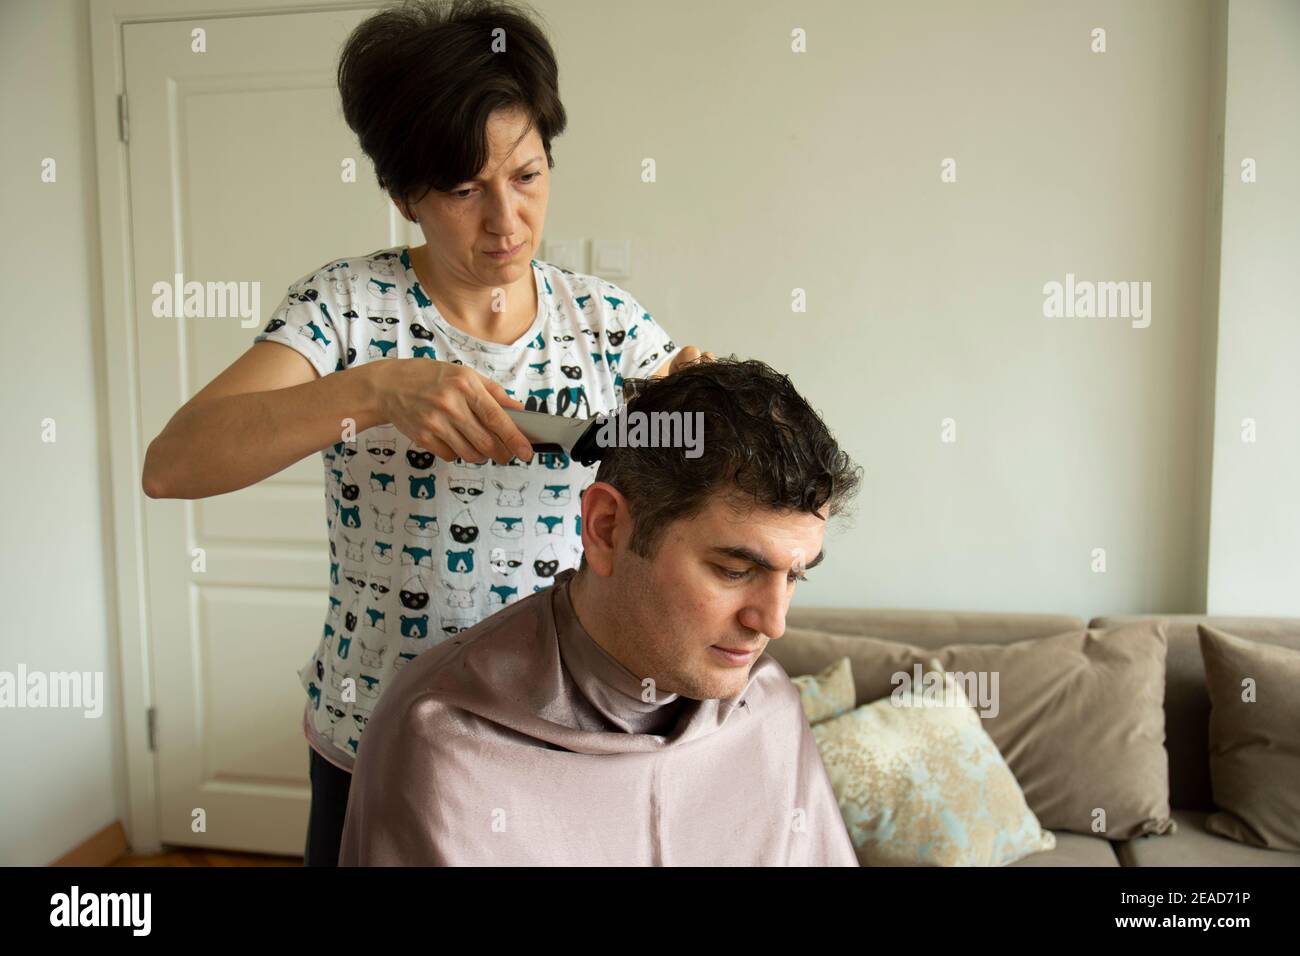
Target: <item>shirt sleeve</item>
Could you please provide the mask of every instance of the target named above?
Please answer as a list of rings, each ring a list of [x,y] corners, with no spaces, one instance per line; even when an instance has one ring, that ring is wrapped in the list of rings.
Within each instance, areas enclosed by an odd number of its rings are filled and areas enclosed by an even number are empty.
[[[622,379],[651,377],[663,362],[670,360],[677,347],[667,332],[640,303],[635,297],[627,295],[625,303],[626,313],[626,331],[619,366]]]
[[[339,332],[340,316],[336,316],[336,305],[323,294],[322,287],[326,284],[316,282],[318,274],[292,284],[262,331],[254,337],[254,342],[272,341],[287,345],[307,358],[322,377],[343,367],[341,359],[343,346]]]

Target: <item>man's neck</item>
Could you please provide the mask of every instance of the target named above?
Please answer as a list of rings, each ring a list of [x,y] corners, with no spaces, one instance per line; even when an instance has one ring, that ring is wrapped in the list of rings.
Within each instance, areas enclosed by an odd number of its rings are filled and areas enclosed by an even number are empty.
[[[622,635],[619,621],[610,622],[620,609],[611,609],[615,614],[602,613],[609,601],[602,602],[601,579],[578,572],[561,585],[565,590],[556,601],[557,616],[562,617],[558,634],[560,653],[583,696],[614,727],[628,733],[667,735],[690,705],[687,699],[662,687],[658,682],[628,660],[626,652],[619,654],[607,636],[612,634]]]
[[[587,572],[580,568],[568,583],[569,599],[578,622],[591,639],[609,655],[625,667],[629,667],[620,657],[604,636],[603,616],[591,602],[591,597],[587,589]]]

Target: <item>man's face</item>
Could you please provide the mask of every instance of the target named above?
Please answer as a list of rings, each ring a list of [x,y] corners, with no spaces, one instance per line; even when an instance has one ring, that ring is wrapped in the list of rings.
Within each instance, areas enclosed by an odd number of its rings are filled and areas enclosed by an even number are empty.
[[[745,688],[752,668],[769,641],[783,636],[787,608],[804,570],[820,562],[826,515],[774,511],[747,505],[738,512],[724,496],[716,496],[700,515],[675,522],[663,532],[653,556],[649,561],[626,549],[618,553],[610,585],[623,603],[616,656],[637,676],[654,678],[658,696],[676,693],[695,699],[734,697]],[[738,656],[726,654],[723,648],[744,652]]]
[[[543,143],[535,127],[516,144],[528,123],[524,112],[499,110],[490,115],[486,127],[490,155],[478,178],[483,181],[458,184],[446,193],[432,191],[410,209],[418,218],[436,271],[463,283],[504,288],[529,274],[530,260],[538,254],[548,205],[550,174]],[[487,252],[518,245],[520,249],[508,258],[490,256]]]

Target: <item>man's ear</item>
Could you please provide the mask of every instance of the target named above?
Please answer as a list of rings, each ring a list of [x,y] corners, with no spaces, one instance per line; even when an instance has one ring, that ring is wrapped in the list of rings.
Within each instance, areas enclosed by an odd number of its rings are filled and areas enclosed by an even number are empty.
[[[626,537],[630,536],[630,512],[625,498],[619,491],[607,482],[596,481],[587,486],[581,496],[582,508],[582,538],[584,553],[588,567],[598,576],[605,577],[612,574],[616,556]]]

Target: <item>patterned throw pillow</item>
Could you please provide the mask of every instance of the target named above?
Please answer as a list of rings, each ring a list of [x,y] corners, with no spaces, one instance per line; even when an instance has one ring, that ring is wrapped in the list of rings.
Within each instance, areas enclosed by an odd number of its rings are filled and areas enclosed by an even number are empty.
[[[783,637],[765,648],[789,674],[810,673],[843,656],[850,657],[858,702],[870,702],[891,695],[891,676],[934,657],[963,685],[984,727],[1012,770],[1029,806],[1043,827],[1097,838],[1099,822],[1108,840],[1121,841],[1148,833],[1174,833],[1177,828],[1170,811],[1170,782],[1164,707],[1168,637],[1165,620],[1151,619],[1101,628],[1082,629],[1006,643],[952,643],[935,649],[869,637],[787,628]]]
[[[1027,804],[1020,787],[957,681],[943,671],[938,659],[932,659],[919,685],[904,680],[891,695],[811,728],[862,866],[1000,866],[1056,846],[1055,835],[1043,829]]]
[[[851,663],[848,657],[843,657],[816,675],[801,675],[791,679],[799,690],[802,706],[809,725],[836,717],[853,709],[856,699]]]

